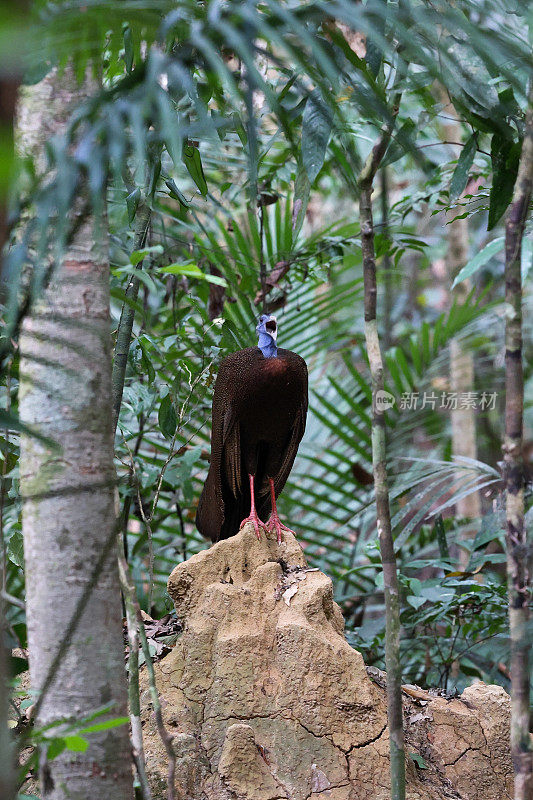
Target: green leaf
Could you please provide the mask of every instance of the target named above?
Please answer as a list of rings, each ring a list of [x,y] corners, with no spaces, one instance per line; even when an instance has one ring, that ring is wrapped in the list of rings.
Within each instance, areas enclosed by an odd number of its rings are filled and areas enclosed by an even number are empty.
[[[427,598],[411,595],[406,598],[408,603],[414,608],[417,609],[419,608],[427,602]]]
[[[409,755],[410,758],[416,766],[420,769],[428,769],[428,765],[422,756],[418,753],[414,752],[410,752]]]
[[[412,147],[414,151],[415,145],[413,134],[416,129],[416,123],[409,118],[398,130],[393,136],[393,138],[384,156],[381,166],[387,166],[397,161],[405,155]]]
[[[311,184],[306,170],[300,164],[296,177],[293,202],[292,225],[292,241],[295,242],[303,224],[310,194]]]
[[[128,216],[128,220],[131,225],[135,217],[141,196],[141,192],[139,186],[127,196],[126,200]]]
[[[375,42],[372,38],[367,38],[366,47],[365,60],[372,75],[376,78],[379,72],[382,60],[382,52]]]
[[[79,734],[86,734],[108,730],[129,723],[129,717],[117,717],[98,723],[88,726],[82,729],[80,729]]]
[[[130,262],[133,266],[137,266],[148,254],[160,255],[165,251],[161,245],[155,245],[153,246],[144,248],[141,250],[133,251],[130,256]]]
[[[24,564],[23,537],[22,530],[18,529],[15,529],[8,542],[7,547],[7,554],[10,561],[17,566],[23,568]]]
[[[308,97],[303,114],[302,127],[302,161],[310,182],[313,183],[323,165],[328,142],[331,134],[331,117],[318,91],[314,90]]]
[[[156,655],[157,651],[156,645],[152,641],[148,640],[148,648],[150,657],[154,657]],[[139,654],[139,667],[145,663],[145,655],[143,649]]]
[[[518,170],[518,166],[521,149],[521,142],[516,142],[499,134],[493,134],[491,148],[491,155],[493,175],[493,180],[490,194],[488,230],[493,229],[503,215],[511,201]]]
[[[233,115],[233,121],[235,128],[235,130],[243,146],[246,146],[248,139],[247,133],[245,128],[242,122],[239,114],[235,112]]]
[[[141,362],[142,366],[148,377],[149,384],[153,384],[155,377],[155,370],[148,352],[142,341],[143,340],[139,340],[139,346],[141,350]]]
[[[0,429],[6,429],[23,433],[28,437],[32,437],[42,442],[52,449],[57,450],[59,449],[57,444],[58,443],[48,437],[44,436],[37,431],[21,422],[20,418],[16,413],[2,409],[0,409]]]
[[[497,253],[503,249],[505,241],[504,237],[498,237],[492,241],[487,245],[468,262],[459,272],[452,285],[452,290],[458,284],[470,277],[479,269],[483,266]]]
[[[89,745],[88,741],[79,735],[77,734],[72,734],[64,737],[65,744],[68,749],[73,752],[84,752],[88,749]]]
[[[135,310],[138,313],[142,315],[144,313],[144,309],[142,303],[127,296],[123,289],[119,287],[110,287],[110,293],[111,297],[117,300],[122,303],[124,303]]]
[[[6,429],[20,431],[24,429],[24,427],[20,420],[18,416],[12,412],[0,409],[0,427]]]
[[[203,169],[200,153],[198,147],[188,144],[183,147],[182,159],[191,177],[198,188],[203,197],[207,196],[208,189]]]
[[[113,274],[117,275],[126,274],[135,276],[141,282],[152,292],[157,292],[157,287],[153,280],[146,271],[145,271],[127,266],[117,269],[113,270]]]
[[[179,201],[180,205],[188,209],[191,205],[184,195],[178,188],[174,180],[170,179],[164,181],[169,190],[169,195],[174,199]]]
[[[483,680],[483,675],[478,667],[472,664],[472,662],[467,663],[464,661],[460,661],[460,670],[465,674],[470,677],[475,677]]]
[[[24,672],[28,671],[28,663],[27,659],[15,656],[10,655],[8,658],[8,674],[13,677],[19,675]]]
[[[51,761],[63,752],[67,746],[64,738],[54,738],[48,746],[46,756],[47,760]]]
[[[440,557],[443,559],[449,559],[450,556],[442,515],[439,515],[435,521],[434,527],[434,531],[436,535],[438,544]]]
[[[132,33],[131,29],[128,24],[124,29],[123,33],[124,45],[124,60],[127,72],[131,74],[133,67],[133,61],[134,57],[133,50]]]
[[[198,81],[196,85],[197,90],[199,95],[203,102],[206,106],[213,94],[213,85],[207,82],[202,82]]]
[[[175,433],[177,425],[177,416],[170,394],[167,394],[161,401],[158,414],[158,421],[160,429],[166,439],[172,439]]]
[[[383,56],[382,50],[374,40],[371,34],[366,37],[366,46],[365,61],[372,75],[376,78],[379,72]],[[383,4],[382,0],[368,0],[365,10],[371,20],[372,25],[372,29],[379,37],[383,37],[385,30],[385,16],[380,8]]]
[[[472,549],[473,552],[492,542],[496,542],[502,546],[504,543],[504,529],[498,514],[492,513],[485,516],[482,520],[480,528],[476,535]]]
[[[166,474],[166,479],[172,485],[181,487],[184,499],[186,503],[191,503],[194,495],[194,490],[192,480],[192,473],[195,466],[201,457],[202,448],[199,446],[186,451],[181,458]]]
[[[484,61],[476,52],[469,37],[463,30],[457,29],[452,33],[443,37],[441,41],[443,59],[441,65],[444,82],[452,96],[456,99],[457,103],[497,127],[501,123],[496,112],[499,106],[499,99],[496,89],[491,80],[491,76]]]
[[[222,277],[205,273],[194,263],[183,264],[175,263],[159,269],[160,272],[168,274],[177,274],[206,281],[210,283],[222,286],[227,287],[227,281]]]
[[[162,159],[158,158],[153,161],[150,168],[149,189],[149,195],[153,200],[157,186],[158,181],[161,173],[161,160]]]
[[[113,708],[114,704],[113,703],[109,703],[92,712],[86,716],[85,715],[84,722],[89,723],[98,718],[106,714],[110,713]],[[57,724],[61,724],[61,720],[58,721]]]
[[[467,141],[464,146],[458,159],[457,164],[452,177],[450,185],[450,199],[455,200],[464,190],[467,184],[469,171],[473,163],[477,148],[476,134],[473,134]]]

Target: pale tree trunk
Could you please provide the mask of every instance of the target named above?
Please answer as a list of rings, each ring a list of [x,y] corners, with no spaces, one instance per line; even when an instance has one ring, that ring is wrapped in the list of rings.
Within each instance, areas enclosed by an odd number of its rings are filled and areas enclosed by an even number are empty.
[[[26,570],[26,592],[31,684],[34,690],[46,689],[37,704],[37,726],[65,718],[80,720],[106,705],[112,706],[102,719],[126,716],[127,710],[119,584],[114,542],[116,536],[111,393],[111,368],[108,258],[104,222],[100,219],[97,228],[90,219],[81,221],[61,263],[56,265],[52,281],[24,324],[21,336],[20,391],[20,414],[23,421],[57,444],[56,449],[28,436],[21,437],[21,486],[23,501],[23,526]],[[52,761],[41,760],[41,797],[53,800],[120,800],[133,797],[131,759],[127,724],[88,736],[90,744],[85,753],[66,750]],[[68,69],[61,77],[54,70],[40,84],[25,91],[20,104],[19,134],[22,150],[39,155],[49,134],[62,131],[72,106],[81,101],[91,88],[89,81],[79,86]],[[58,646],[69,635],[58,663]]]
[[[451,409],[452,447],[452,455],[477,459],[477,447],[475,409],[467,406],[462,407],[461,397],[465,393],[474,391],[474,356],[457,337],[450,341],[450,390],[458,395],[457,407]],[[446,256],[447,272],[451,283],[460,270],[468,262],[469,250],[468,219],[453,219],[462,212],[459,206],[451,209],[447,214],[448,247]],[[476,532],[476,522],[481,516],[480,492],[475,491],[458,500],[456,504],[456,512],[459,517],[475,521],[471,526],[467,526],[463,532],[463,538],[467,540],[474,537]],[[446,116],[453,117],[443,127],[445,142],[461,142],[462,131],[460,122],[452,104],[448,104],[445,109]],[[468,282],[462,282],[454,292],[454,298],[463,303],[469,288]],[[465,568],[469,559],[469,552],[461,548],[459,552],[459,566]],[[458,158],[461,148],[450,144]],[[458,478],[464,478],[464,472],[460,471]]]
[[[523,406],[524,394],[522,352],[522,315],[521,248],[533,183],[533,83],[530,92],[525,135],[513,197],[506,219],[505,252],[505,289],[506,311],[505,346],[506,399],[505,408],[505,431],[503,447],[504,466],[503,473],[506,491],[506,535],[511,654],[511,749],[515,774],[514,800],[530,800],[533,795],[533,747],[529,730],[530,706],[530,686],[529,653],[531,645],[531,632],[529,628],[529,603],[531,596],[531,555],[524,515],[525,478],[523,452]]]

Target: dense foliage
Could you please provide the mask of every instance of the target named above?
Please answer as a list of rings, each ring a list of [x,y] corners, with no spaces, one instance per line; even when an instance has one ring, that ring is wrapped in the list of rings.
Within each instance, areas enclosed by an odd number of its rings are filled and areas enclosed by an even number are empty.
[[[362,278],[357,175],[384,121],[393,113],[392,89],[402,96],[395,131],[375,191],[380,326],[386,349],[386,384],[394,400],[386,414],[393,520],[401,574],[404,681],[459,690],[475,677],[508,686],[508,665],[503,501],[499,470],[503,401],[503,215],[510,201],[519,158],[531,57],[527,34],[532,9],[516,0],[440,2],[230,2],[91,2],[38,4],[35,10],[39,44],[26,80],[36,80],[58,60],[62,69],[71,57],[81,75],[90,60],[103,80],[92,101],[74,114],[66,140],[51,139],[46,171],[22,163],[12,203],[13,245],[5,261],[9,290],[4,295],[2,399],[8,431],[2,447],[0,517],[5,553],[3,587],[11,597],[23,599],[24,586],[17,457],[17,338],[20,319],[69,237],[68,210],[83,185],[97,214],[106,188],[110,243],[113,338],[130,308],[135,314],[116,440],[116,458],[129,561],[143,608],[158,617],[172,608],[164,586],[174,564],[206,546],[194,528],[194,513],[207,466],[212,388],[219,361],[232,350],[255,344],[255,320],[263,305],[278,315],[281,344],[305,356],[310,370],[310,413],[306,435],[280,506],[299,536],[310,562],[332,575],[336,596],[346,616],[348,637],[370,663],[383,665],[383,596],[371,478],[371,397],[363,332]],[[474,404],[478,461],[452,459],[449,348],[452,339],[474,356],[475,384],[459,403]],[[531,239],[523,252],[527,453],[531,452],[532,412]],[[468,219],[470,260],[458,276],[444,267],[452,219]],[[459,499],[480,491],[482,516],[472,522],[453,513]],[[13,639],[24,644],[24,613],[18,604],[8,610]],[[445,126],[457,112],[459,140],[448,142]]]

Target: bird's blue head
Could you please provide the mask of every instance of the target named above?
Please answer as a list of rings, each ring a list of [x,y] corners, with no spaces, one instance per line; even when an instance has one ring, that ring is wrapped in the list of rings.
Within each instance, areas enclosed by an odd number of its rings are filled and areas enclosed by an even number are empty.
[[[265,358],[273,358],[277,357],[277,323],[275,315],[262,314],[259,319],[256,329],[259,335],[258,346],[261,350]]]

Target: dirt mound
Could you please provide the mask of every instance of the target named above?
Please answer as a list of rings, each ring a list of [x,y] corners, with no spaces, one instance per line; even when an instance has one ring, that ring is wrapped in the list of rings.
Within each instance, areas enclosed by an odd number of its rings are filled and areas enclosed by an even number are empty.
[[[326,800],[389,800],[388,738],[384,688],[368,675],[362,657],[344,639],[342,614],[333,600],[331,580],[318,570],[308,570],[302,549],[289,533],[280,547],[270,535],[258,542],[250,525],[240,533],[189,559],[174,570],[167,585],[184,629],[173,651],[155,667],[165,722],[175,741],[177,794],[189,800]],[[509,752],[509,698],[501,688],[479,684],[465,691],[462,697],[451,701],[422,692],[419,697],[405,696],[405,725],[408,751],[407,780],[409,800],[443,800],[448,797],[469,800],[502,800],[511,796],[512,770]],[[147,766],[154,798],[166,797],[167,758],[156,729],[145,686],[143,715]]]

